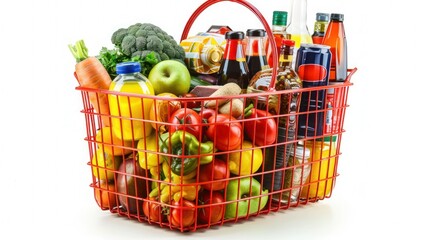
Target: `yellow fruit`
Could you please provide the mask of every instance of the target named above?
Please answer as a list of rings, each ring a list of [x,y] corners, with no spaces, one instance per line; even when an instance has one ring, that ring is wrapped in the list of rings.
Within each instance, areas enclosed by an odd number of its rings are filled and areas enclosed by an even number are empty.
[[[105,153],[102,149],[98,148],[96,152],[91,161],[93,174],[98,180],[109,181],[113,180],[114,178],[114,170],[118,169],[122,159],[121,157],[116,157],[112,155]]]
[[[148,137],[139,140],[137,145],[138,155],[138,160],[141,168],[145,169],[149,169],[153,167],[157,166],[163,162],[163,157],[156,153],[160,152],[157,148],[157,144],[158,138],[156,134],[153,134]]]
[[[133,141],[122,141],[122,140],[111,133],[111,128],[109,127],[104,127],[97,131],[96,137],[97,145],[99,149],[103,149],[104,152],[111,155],[118,156],[126,155],[132,152],[131,148],[133,144]]]
[[[243,141],[242,148],[242,152],[235,152],[229,154],[229,166],[230,172],[234,174],[243,176],[245,175],[249,175],[256,172],[260,168],[262,164],[263,158],[262,150],[259,148],[252,149],[253,147],[251,142],[247,141]]]

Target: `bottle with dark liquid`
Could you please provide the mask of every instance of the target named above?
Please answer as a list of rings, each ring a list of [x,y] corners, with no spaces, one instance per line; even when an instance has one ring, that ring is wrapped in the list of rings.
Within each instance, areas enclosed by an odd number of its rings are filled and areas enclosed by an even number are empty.
[[[326,33],[322,43],[324,45],[330,46],[331,56],[331,68],[329,77],[329,81],[334,81],[343,82],[347,77],[347,42],[343,23],[344,19],[344,14],[332,13],[330,19]]]
[[[269,68],[267,61],[266,54],[264,46],[264,39],[266,34],[265,30],[261,29],[248,29],[246,33],[247,38],[246,55],[246,60],[249,70],[249,80],[259,71],[263,69]]]
[[[249,69],[245,58],[245,54],[242,42],[244,38],[244,33],[240,31],[230,31],[225,34],[226,43],[223,57],[221,65],[218,74],[218,85],[225,85],[226,83],[233,82],[238,84],[243,90],[242,92],[245,93],[249,82]]]

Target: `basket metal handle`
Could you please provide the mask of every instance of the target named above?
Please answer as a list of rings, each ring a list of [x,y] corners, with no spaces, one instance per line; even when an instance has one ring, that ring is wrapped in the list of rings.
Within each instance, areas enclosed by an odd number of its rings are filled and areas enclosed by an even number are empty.
[[[242,5],[246,7],[257,16],[257,17],[263,25],[266,31],[268,39],[271,45],[271,46],[276,46],[275,40],[269,25],[261,12],[254,6],[248,2],[244,0],[208,0],[196,9],[187,22],[184,29],[181,37],[181,41],[187,38],[190,29],[192,25],[198,16],[206,9],[210,6],[220,2],[226,2],[224,1],[234,2]],[[270,90],[274,90],[275,83],[277,74],[278,58],[278,54],[275,47],[273,47],[273,60],[272,77],[271,82],[269,88]]]

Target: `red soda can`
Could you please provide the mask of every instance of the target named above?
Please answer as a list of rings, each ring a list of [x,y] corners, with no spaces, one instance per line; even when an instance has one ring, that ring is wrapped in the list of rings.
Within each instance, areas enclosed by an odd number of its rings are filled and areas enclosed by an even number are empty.
[[[310,88],[322,86],[327,86],[329,82],[329,73],[331,62],[331,56],[330,47],[328,46],[317,44],[302,44],[297,53],[295,70],[298,74],[302,82],[304,88]],[[298,117],[298,136],[302,138],[317,136],[322,136],[324,132],[326,116],[327,112],[323,110],[326,108],[326,89],[322,89],[320,90],[316,90],[304,91],[301,96],[300,109],[300,113]]]

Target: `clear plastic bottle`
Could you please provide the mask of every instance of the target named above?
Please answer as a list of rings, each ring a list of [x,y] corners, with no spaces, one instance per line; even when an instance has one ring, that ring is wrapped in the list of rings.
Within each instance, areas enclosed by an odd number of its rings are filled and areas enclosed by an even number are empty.
[[[272,26],[271,28],[276,45],[276,46],[277,47],[273,48],[268,40],[265,41],[265,49],[267,53],[267,57],[268,65],[273,68],[273,62],[272,53],[276,48],[278,55],[280,52],[281,43],[282,39],[286,39],[289,38],[287,32],[286,33],[288,12],[284,11],[273,11]]]
[[[307,26],[307,0],[293,0],[292,4],[291,19],[290,23],[286,29],[287,33],[290,34],[290,39],[295,40],[295,45],[294,56],[295,56],[302,43],[313,43],[313,41]],[[292,67],[295,68],[295,58],[292,63]]]
[[[331,68],[329,80],[334,81],[342,82],[346,80],[347,76],[347,43],[345,31],[343,22],[344,20],[344,14],[332,13],[330,19],[322,44],[326,45],[331,47],[331,55],[332,53],[331,62]]]
[[[149,119],[150,110],[153,100],[148,98],[136,97],[126,96],[127,93],[147,95],[154,95],[154,90],[152,85],[148,79],[140,73],[141,69],[140,63],[136,62],[126,62],[124,63],[117,64],[116,68],[118,76],[111,83],[109,90],[119,92],[124,94],[109,94],[108,98],[109,102],[110,113],[112,117],[111,122],[112,132],[119,138],[125,140],[137,140],[150,135],[153,129],[150,122],[145,122],[144,119]]]
[[[264,40],[266,33],[264,29],[248,29],[246,32],[247,40],[247,44],[245,53],[246,57],[246,61],[249,69],[249,80],[259,71],[263,69],[269,68],[267,61],[266,53],[264,45]]]

